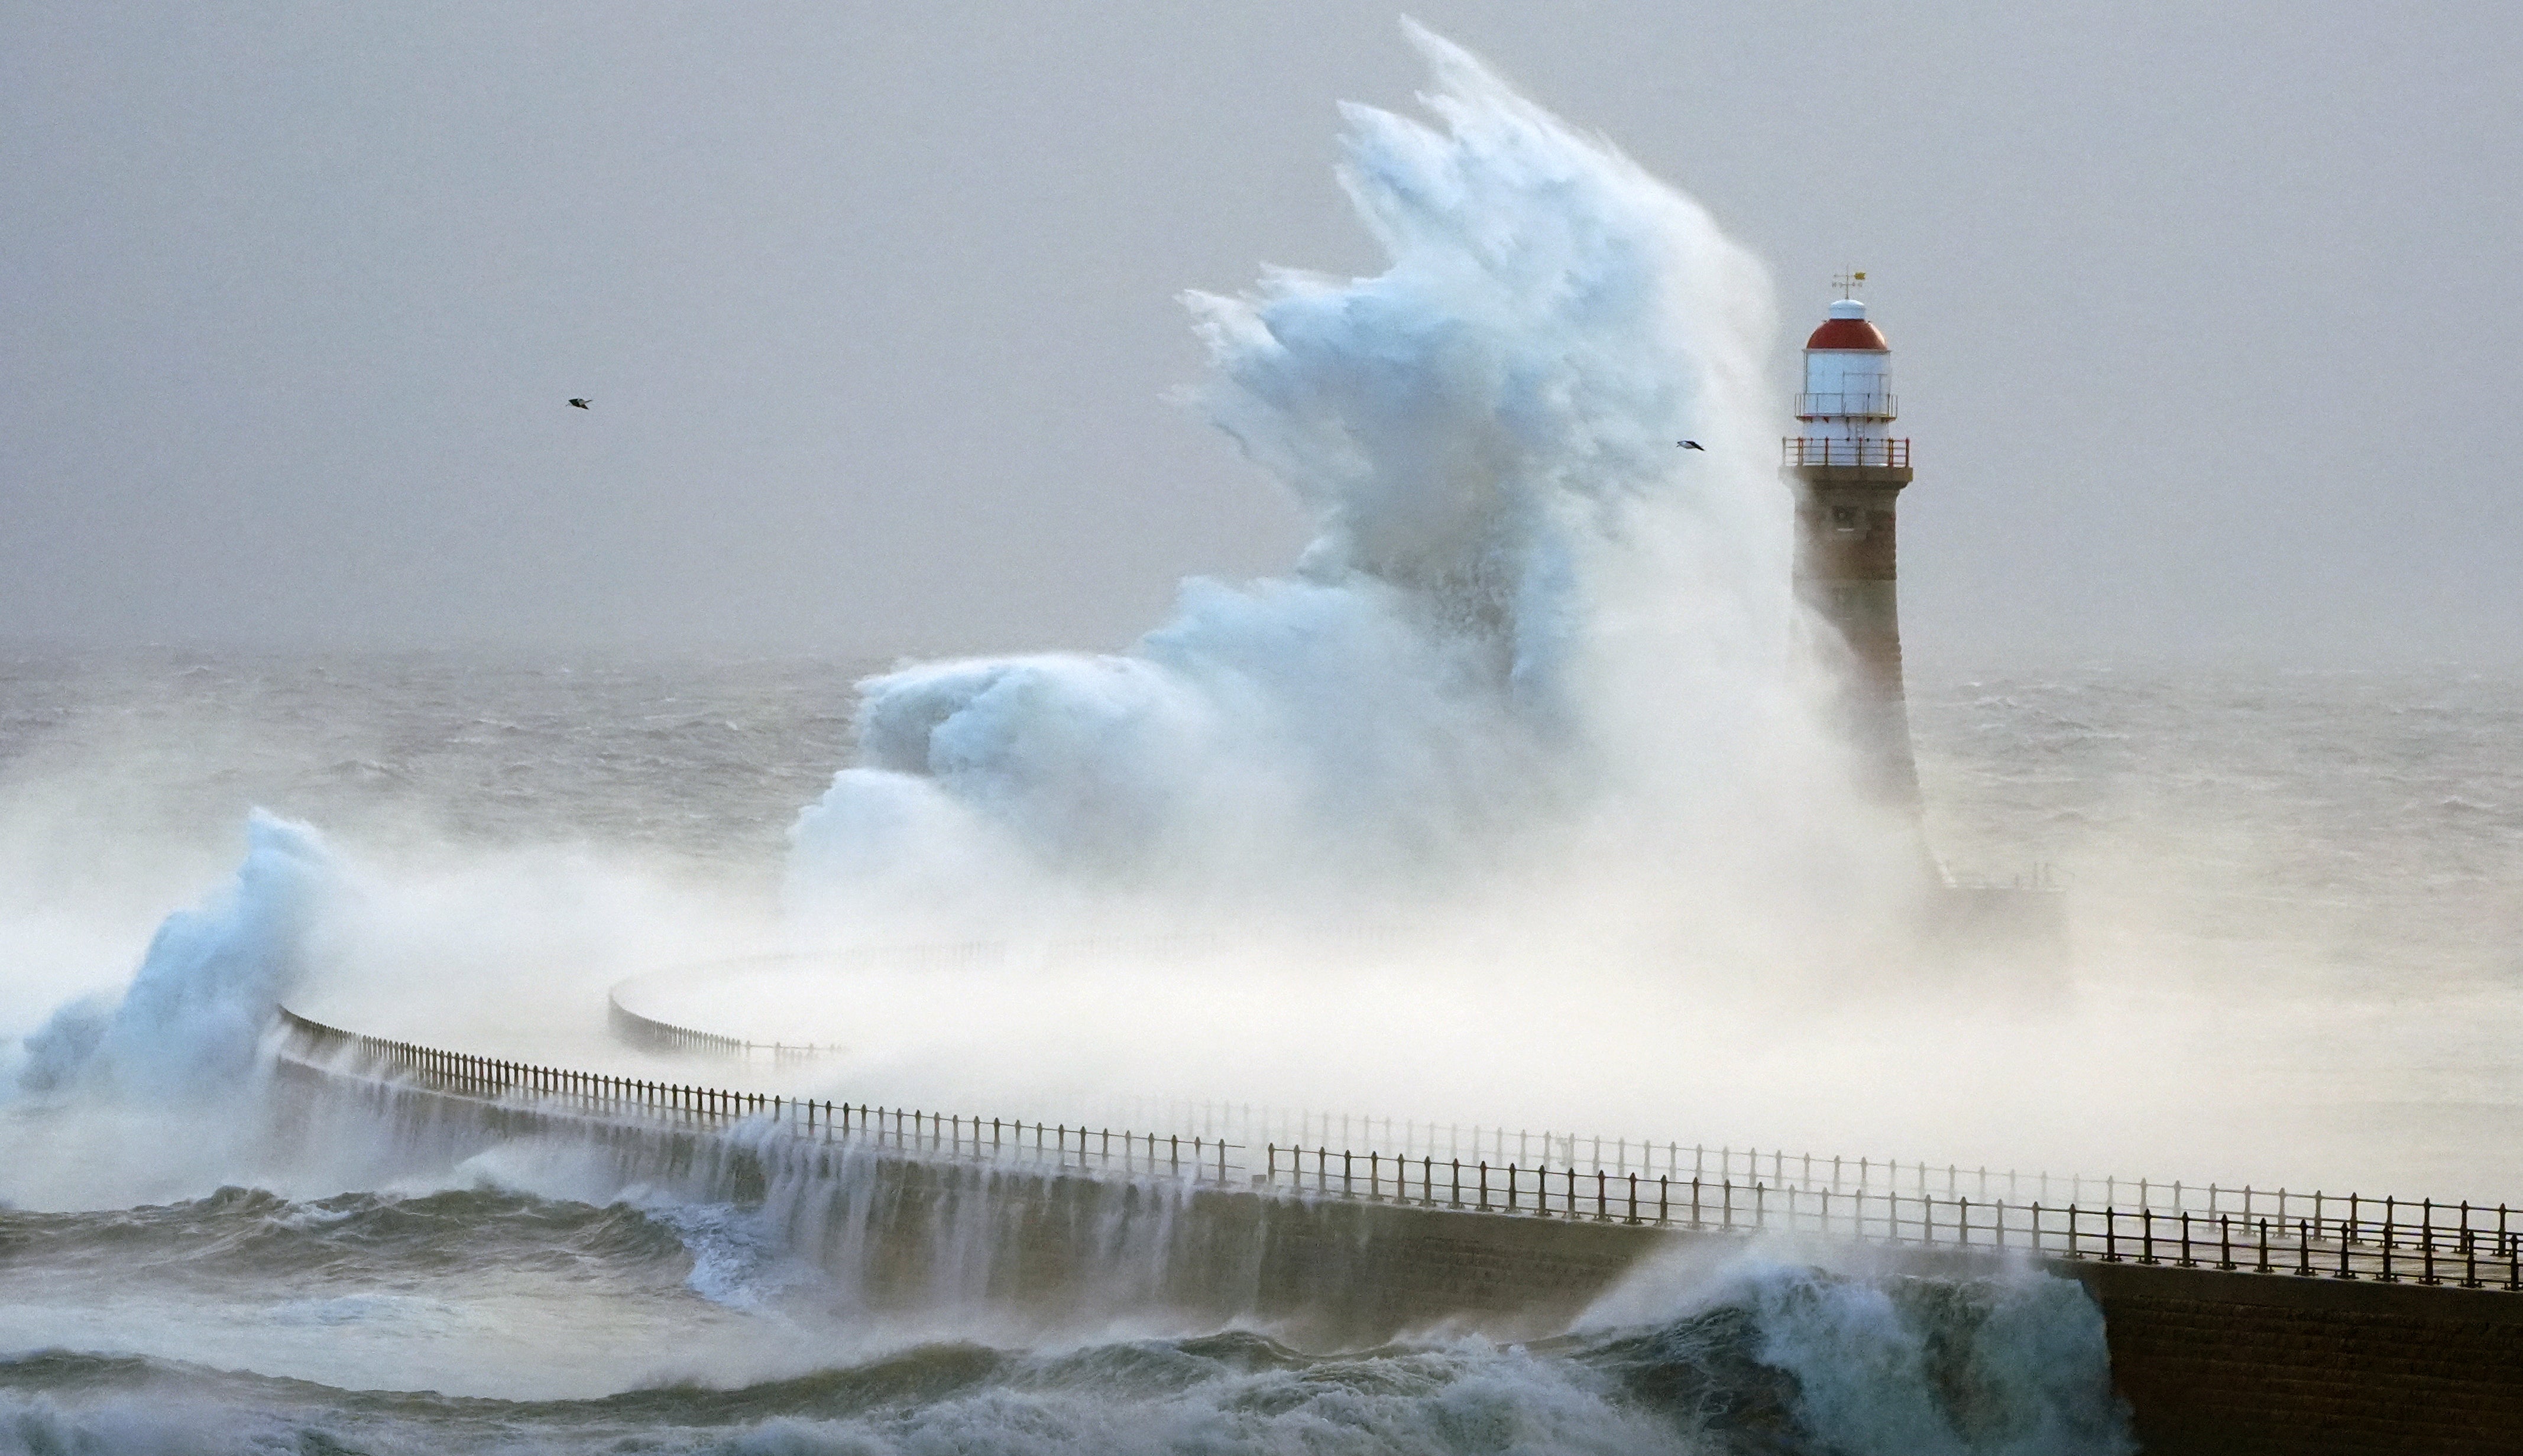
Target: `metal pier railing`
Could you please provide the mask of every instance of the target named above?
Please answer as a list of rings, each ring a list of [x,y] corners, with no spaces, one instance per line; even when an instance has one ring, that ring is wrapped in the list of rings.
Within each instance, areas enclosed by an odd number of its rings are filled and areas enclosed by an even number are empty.
[[[2507,1205],[2217,1188],[2175,1190],[2175,1206],[2156,1206],[2157,1184],[2102,1179],[2105,1202],[2087,1203],[2072,1183],[2066,1202],[2012,1193],[1972,1195],[1994,1187],[1988,1171],[1906,1165],[1914,1187],[1875,1186],[1879,1162],[1720,1149],[1713,1177],[1706,1148],[1640,1144],[1642,1169],[1616,1139],[1617,1162],[1579,1159],[1577,1140],[1547,1134],[1537,1156],[1492,1162],[1479,1144],[1503,1151],[1505,1132],[1479,1128],[1471,1156],[1263,1142],[1257,1166],[1250,1144],[1206,1132],[1155,1133],[776,1096],[528,1064],[368,1036],[320,1024],[283,1009],[280,1013],[294,1057],[366,1075],[493,1103],[523,1103],[565,1114],[719,1134],[749,1125],[771,1135],[858,1146],[903,1157],[987,1164],[1096,1178],[1163,1179],[1276,1197],[1740,1235],[1774,1235],[1886,1245],[2319,1278],[2523,1292],[2523,1228]],[[2112,1200],[2121,1189],[2136,1194],[2135,1204]]]

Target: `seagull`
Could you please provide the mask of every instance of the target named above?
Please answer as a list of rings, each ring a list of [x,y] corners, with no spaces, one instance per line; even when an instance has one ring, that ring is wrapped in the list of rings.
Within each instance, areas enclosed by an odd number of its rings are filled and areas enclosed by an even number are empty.
[[[591,399],[583,398],[572,398],[566,401],[570,406],[585,409],[591,408]]]
[[[1704,446],[1694,440],[1684,440],[1677,443],[1680,447],[1694,450],[1704,450]]]

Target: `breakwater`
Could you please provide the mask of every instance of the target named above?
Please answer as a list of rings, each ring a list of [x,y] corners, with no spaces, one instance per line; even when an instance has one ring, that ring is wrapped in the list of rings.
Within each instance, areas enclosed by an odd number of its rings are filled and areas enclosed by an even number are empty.
[[[302,1116],[348,1106],[441,1142],[555,1139],[583,1147],[629,1178],[775,1208],[793,1247],[840,1275],[871,1309],[965,1302],[1056,1319],[1132,1312],[1267,1322],[1303,1343],[1357,1346],[1412,1331],[1454,1329],[1511,1340],[1552,1334],[1651,1258],[1771,1239],[1786,1259],[1823,1245],[1861,1248],[1913,1273],[1969,1278],[2031,1264],[2082,1283],[2103,1309],[2118,1386],[2149,1452],[2480,1452],[2523,1450],[2523,1260],[2511,1210],[2388,1198],[2216,1214],[1943,1194],[1642,1174],[1595,1167],[1275,1146],[785,1098],[521,1064],[348,1033],[284,1012],[283,1081],[304,1091]]]

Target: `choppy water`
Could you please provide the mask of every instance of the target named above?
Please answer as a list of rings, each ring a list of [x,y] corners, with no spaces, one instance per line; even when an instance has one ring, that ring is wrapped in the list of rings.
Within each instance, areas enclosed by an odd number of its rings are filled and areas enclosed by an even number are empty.
[[[1328,1355],[1286,1349],[1263,1332],[1080,1332],[1064,1342],[875,1331],[746,1208],[664,1202],[635,1190],[566,1197],[473,1167],[366,1188],[201,1189],[163,1205],[0,1209],[0,1450],[2059,1451],[2117,1449],[2108,1401],[2074,1384],[2098,1371],[2097,1335],[2055,1289],[1983,1289],[1771,1271],[1531,1348],[1452,1342]],[[632,846],[743,883],[776,875],[785,822],[843,755],[848,667],[830,663],[647,664],[140,654],[15,657],[0,668],[0,901],[11,927],[7,1030],[30,1030],[60,987],[126,974],[151,921],[233,857],[236,817],[258,802],[329,824],[350,842]],[[2523,693],[2512,681],[2454,672],[2307,675],[2119,670],[1924,681],[1915,709],[1941,848],[1965,870],[2057,865],[2086,903],[2158,905],[2146,945],[2188,947],[2197,975],[2279,979],[2309,996],[2407,1000],[2516,988],[2523,859]],[[2425,1100],[2457,1073],[2480,1104],[2523,1104],[2510,1047],[2403,1068],[2399,1095]]]
[[[2039,862],[2063,868],[2092,907],[2141,898],[2188,939],[2244,956],[2217,958],[2223,969],[2402,996],[2470,979],[2513,988],[2523,976],[2523,676],[2451,668],[2313,672],[2192,667],[1946,676],[1913,685],[1912,704],[1935,834],[1959,864],[1994,873]]]
[[[0,1358],[0,1449],[185,1451],[1504,1452],[2099,1452],[2119,1449],[2118,1423],[2099,1382],[2099,1318],[2061,1283],[1852,1280],[1788,1269],[1756,1269],[1674,1317],[1508,1347],[1462,1340],[1309,1355],[1253,1331],[1097,1340],[1023,1350],[944,1339],[871,1351],[795,1283],[783,1287],[712,1247],[740,1210],[595,1207],[509,1194],[349,1195],[303,1204],[231,1188],[180,1204],[99,1214],[0,1213],[1,1313],[16,1348]]]
[[[155,833],[230,858],[245,809],[258,806],[360,837],[417,833],[459,843],[545,842],[582,838],[756,869],[780,853],[798,809],[824,787],[847,751],[853,680],[879,664],[806,660],[517,659],[448,653],[339,657],[141,650],[123,653],[19,652],[0,661],[0,780],[10,787],[13,828],[136,838]]]
[[[1976,1284],[1816,1269],[1771,1249],[1720,1268],[1655,1270],[1549,1342],[1298,1351],[1290,1329],[995,1325],[960,1294],[880,1321],[848,1259],[723,1185],[604,1164],[592,1143],[370,1120],[349,1100],[279,1121],[256,1042],[283,994],[361,995],[346,1025],[544,1060],[604,1055],[603,988],[632,968],[722,959],[819,931],[1040,934],[1103,914],[1124,932],[1229,929],[1250,963],[1187,989],[1224,1021],[1189,1031],[1109,973],[987,1033],[969,1010],[1010,989],[913,987],[892,1023],[862,977],[857,1098],[1273,1096],[1328,1067],[1304,1096],[1417,1096],[1419,1118],[1703,1119],[1683,1138],[1911,1140],[1895,1154],[2127,1171],[2127,1158],[2194,1160],[2216,1176],[2508,1198],[2523,1116],[2523,804],[2515,683],[2470,677],[2065,672],[1921,682],[1917,700],[1935,847],[1965,875],[2055,874],[2072,886],[2073,967],[1918,933],[1929,895],[1909,823],[1859,799],[1814,704],[1774,460],[1767,279],[1708,212],[1415,25],[1435,125],[1350,108],[1343,180],[1392,267],[1369,280],[1273,272],[1245,297],[1191,299],[1213,364],[1205,406],[1314,522],[1301,566],[1257,584],[1187,583],[1167,623],[1125,650],[910,667],[866,687],[864,763],[849,762],[847,664],[148,653],[0,658],[0,1450],[1657,1451],[2075,1456],[2123,1450],[2096,1313],[2073,1286],[2028,1273]],[[1404,925],[1417,964],[1347,954]],[[1097,1293],[1128,1292],[1124,1261],[1098,1250]],[[991,1231],[1037,1205],[980,1201]]]

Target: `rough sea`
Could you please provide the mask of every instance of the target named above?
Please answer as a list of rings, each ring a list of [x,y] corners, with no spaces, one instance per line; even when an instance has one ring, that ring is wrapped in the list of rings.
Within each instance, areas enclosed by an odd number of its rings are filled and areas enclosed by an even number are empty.
[[[309,1167],[272,1189],[205,1181],[123,1206],[46,1197],[31,1156],[71,1157],[70,1140],[118,1137],[116,1126],[21,1102],[3,1108],[17,1159],[0,1184],[0,1451],[1699,1452],[2096,1452],[2122,1449],[2116,1414],[2098,1390],[2099,1322],[2056,1282],[1961,1286],[1753,1266],[1642,1321],[1633,1309],[1556,1339],[1507,1348],[1459,1338],[1332,1354],[1288,1348],[1264,1330],[1085,1329],[1011,1341],[950,1320],[912,1332],[857,1319],[833,1277],[792,1257],[757,1208],[664,1200],[635,1189],[574,1198],[550,1177],[477,1166],[375,1186],[328,1186]],[[2341,1117],[2467,1130],[2442,1174],[2491,1184],[2523,1102],[2509,1005],[2522,982],[2523,682],[2454,670],[2310,673],[2123,668],[1924,676],[1912,696],[1937,846],[1960,874],[2047,874],[2071,883],[2082,956],[2116,986],[2134,943],[2179,983],[2236,980],[2425,1049],[2348,1060]],[[0,1036],[31,1033],[68,992],[127,978],[160,916],[193,901],[235,861],[239,822],[256,805],[319,824],[342,843],[469,854],[535,847],[661,863],[741,894],[770,894],[794,816],[846,759],[853,664],[831,662],[18,652],[0,662]]]
[[[1080,1263],[1087,1300],[1022,1322],[962,1282],[1037,1205],[994,1190],[912,1234],[908,1305],[864,1301],[850,1243],[798,1238],[809,1207],[874,1217],[865,1158],[805,1198],[602,1158],[586,1138],[513,1138],[474,1110],[397,1120],[322,1082],[280,1116],[274,1010],[456,1050],[692,1083],[756,1069],[647,1066],[606,1034],[606,990],[629,976],[784,950],[1085,942],[1060,974],[1010,954],[996,975],[828,976],[770,1035],[848,1048],[789,1094],[1082,1123],[1134,1095],[1440,1125],[1686,1153],[1838,1154],[1999,1188],[2130,1178],[2523,1203],[2523,681],[2452,670],[2314,673],[2118,667],[1912,674],[1928,848],[1951,876],[2056,895],[2066,939],[1955,937],[1914,816],[1866,794],[1834,721],[1843,646],[1798,603],[1768,272],[1707,209],[1416,25],[1428,118],[1346,108],[1339,178],[1389,266],[1369,278],[1272,269],[1244,294],[1186,297],[1212,365],[1194,399],[1309,522],[1310,544],[1276,577],[1185,582],[1167,618],[1122,650],[900,664],[449,654],[0,653],[0,1452],[1448,1453],[1452,1456],[2116,1456],[2130,1449],[2098,1310],[2075,1284],[2027,1265],[1982,1278],[1925,1277],[1849,1252],[1747,1242],[1711,1260],[1661,1252],[1550,1337],[1509,1343],[1433,1328],[1377,1348],[1310,1348],[1294,1328],[1163,1313],[1123,1298],[1146,1278],[1126,1240]]]

